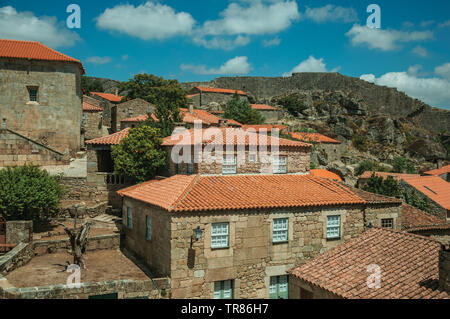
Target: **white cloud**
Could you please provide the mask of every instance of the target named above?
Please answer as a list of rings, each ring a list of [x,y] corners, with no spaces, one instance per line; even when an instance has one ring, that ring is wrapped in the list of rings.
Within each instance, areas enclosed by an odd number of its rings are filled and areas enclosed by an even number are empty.
[[[244,36],[239,35],[235,37],[225,37],[215,36],[208,39],[207,37],[193,37],[194,44],[195,43],[209,49],[221,49],[229,51],[234,49],[238,47],[247,45],[250,41],[250,37]]]
[[[269,39],[263,40],[263,46],[265,47],[278,46],[281,42],[281,40],[278,36],[272,39]]]
[[[450,81],[450,63],[446,63],[442,65],[435,68],[435,74],[436,74]]]
[[[353,45],[366,45],[371,49],[378,49],[384,51],[391,51],[399,48],[399,42],[413,42],[429,40],[434,38],[433,32],[429,31],[420,31],[408,32],[395,30],[377,29],[367,28],[369,27],[355,24],[350,31],[346,32],[346,36],[350,38]]]
[[[288,77],[292,75],[292,73],[306,72],[336,72],[341,68],[339,67],[334,68],[330,71],[327,68],[323,58],[317,59],[313,56],[310,56],[308,59],[303,61],[295,67],[289,72],[283,74],[284,77]]]
[[[144,40],[159,39],[159,40],[180,35],[186,35],[190,34],[196,22],[190,14],[185,12],[176,12],[172,7],[158,3],[154,3],[149,1],[136,7],[129,4],[118,5],[112,8],[106,9],[97,19],[97,26],[102,29],[126,34]]]
[[[435,20],[429,20],[425,21],[422,21],[420,24],[421,27],[426,27],[431,25],[435,23]]]
[[[100,65],[106,64],[112,62],[112,58],[110,57],[106,57],[92,56],[94,57],[90,57],[86,58],[86,62],[89,63],[93,64]]]
[[[419,70],[423,68],[422,67],[421,65],[414,65],[409,67],[407,73],[413,75],[417,75]]]
[[[409,72],[393,72],[387,73],[378,78],[372,74],[365,74],[360,77],[363,80],[380,85],[397,88],[399,90],[404,92],[410,96],[421,100],[433,106],[448,107],[450,104],[450,81],[436,77],[421,77],[411,71],[417,72],[417,69],[413,70],[410,67]]]
[[[445,27],[449,27],[450,25],[450,20],[448,20],[444,22],[440,24],[439,23],[439,27],[443,28]]]
[[[358,16],[356,11],[352,8],[346,8],[329,4],[323,7],[313,8],[307,7],[304,16],[306,18],[312,20],[317,23],[332,22],[336,22],[349,23],[358,21]]]
[[[231,3],[224,11],[220,13],[221,19],[215,20],[209,20],[205,22],[201,28],[200,33],[206,35],[240,35],[238,34],[252,35],[273,34],[279,32],[288,28],[295,20],[299,19],[300,15],[296,1],[277,1],[266,5],[260,0],[249,1],[249,6],[244,6],[238,3]]]
[[[71,31],[66,28],[63,22],[58,22],[56,17],[37,17],[31,12],[19,12],[11,6],[7,6],[3,7],[0,7],[0,38],[7,39],[34,41],[38,41],[53,48],[74,46],[76,42],[81,40],[77,33]]]
[[[229,60],[218,68],[208,68],[203,65],[198,65],[182,64],[181,69],[185,71],[191,71],[196,74],[207,75],[221,75],[244,74],[248,74],[252,69],[247,57],[245,56],[240,56]]]
[[[421,57],[425,57],[424,58],[428,56],[428,51],[423,47],[419,45],[417,46],[411,51],[415,54]]]

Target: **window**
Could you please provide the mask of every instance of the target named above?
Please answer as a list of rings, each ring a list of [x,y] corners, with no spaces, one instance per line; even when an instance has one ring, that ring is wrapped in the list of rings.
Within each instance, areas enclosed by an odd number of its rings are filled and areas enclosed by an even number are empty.
[[[150,217],[148,216],[146,216],[146,239],[147,241],[151,241],[152,239],[152,222]]]
[[[38,87],[27,87],[29,96],[29,102],[38,102]]]
[[[127,207],[127,227],[130,229],[132,229],[132,212],[130,207]]]
[[[448,210],[447,213],[447,219],[449,219],[450,221],[450,210]]]
[[[274,219],[273,222],[273,243],[277,243],[286,242],[288,241],[288,218],[284,218],[280,219]]]
[[[193,174],[194,170],[194,167],[192,163],[188,163],[187,166],[187,174]]]
[[[274,157],[273,162],[273,173],[276,174],[286,174],[287,172],[287,157],[285,156],[280,156],[278,157]]]
[[[251,163],[255,163],[256,161],[256,154],[250,154],[249,157],[249,162]]]
[[[87,121],[86,115],[87,114],[82,114],[82,125],[86,125],[86,119]]]
[[[381,219],[381,227],[384,228],[388,228],[392,229],[393,227],[393,219],[391,218],[387,218],[389,219]]]
[[[340,215],[336,215],[332,216],[327,216],[327,223],[326,238],[329,239],[339,239],[340,237]]]
[[[222,248],[228,248],[229,244],[229,223],[215,223],[217,224],[212,224],[211,241],[211,246],[213,249]]]
[[[233,297],[233,284],[232,280],[228,280],[224,281],[219,281],[214,283],[214,299],[232,299]]]
[[[270,278],[270,280],[269,295],[270,299],[288,299],[288,277],[287,275],[283,275],[281,276],[275,276]]]
[[[236,174],[237,172],[237,157],[233,155],[234,156],[226,156],[223,158],[222,167],[222,174]]]

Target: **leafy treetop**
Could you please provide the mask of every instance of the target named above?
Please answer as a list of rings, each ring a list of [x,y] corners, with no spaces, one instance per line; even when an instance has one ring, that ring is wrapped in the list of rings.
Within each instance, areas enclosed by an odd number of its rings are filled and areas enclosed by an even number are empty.
[[[233,97],[227,104],[227,108],[224,114],[224,118],[232,119],[242,124],[247,124],[256,125],[265,123],[265,118],[257,111],[251,108],[250,103],[246,99],[242,99],[235,93]]]

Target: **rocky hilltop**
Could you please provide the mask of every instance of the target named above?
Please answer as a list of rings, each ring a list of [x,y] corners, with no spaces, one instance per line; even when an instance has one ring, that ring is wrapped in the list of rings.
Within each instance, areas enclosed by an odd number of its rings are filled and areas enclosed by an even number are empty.
[[[394,119],[407,118],[414,120],[422,127],[436,133],[450,134],[450,111],[432,107],[421,101],[410,97],[394,88],[376,85],[360,79],[343,75],[338,73],[295,73],[290,77],[221,77],[209,82],[191,82],[182,84],[187,90],[198,85],[244,90],[257,102],[268,102],[277,97],[302,91],[341,91],[350,94],[359,94],[367,106],[368,115],[386,115]]]

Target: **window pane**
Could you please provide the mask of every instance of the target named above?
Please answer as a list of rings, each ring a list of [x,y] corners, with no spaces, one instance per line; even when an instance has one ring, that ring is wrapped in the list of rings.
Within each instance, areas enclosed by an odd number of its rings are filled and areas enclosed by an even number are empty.
[[[222,282],[215,282],[214,285],[214,299],[221,299],[222,297]]]
[[[288,241],[288,221],[287,217],[282,219],[274,219],[273,222],[273,242],[283,242]]]
[[[334,215],[336,216],[327,216],[327,235],[326,233],[327,238],[340,238],[340,216],[338,215]]]
[[[152,231],[151,233],[152,223],[150,217],[147,216],[146,219],[146,239],[150,241],[152,237]]]
[[[227,223],[218,223],[216,224],[212,224],[211,239],[211,244],[212,248],[221,248],[228,247],[229,224]]]

